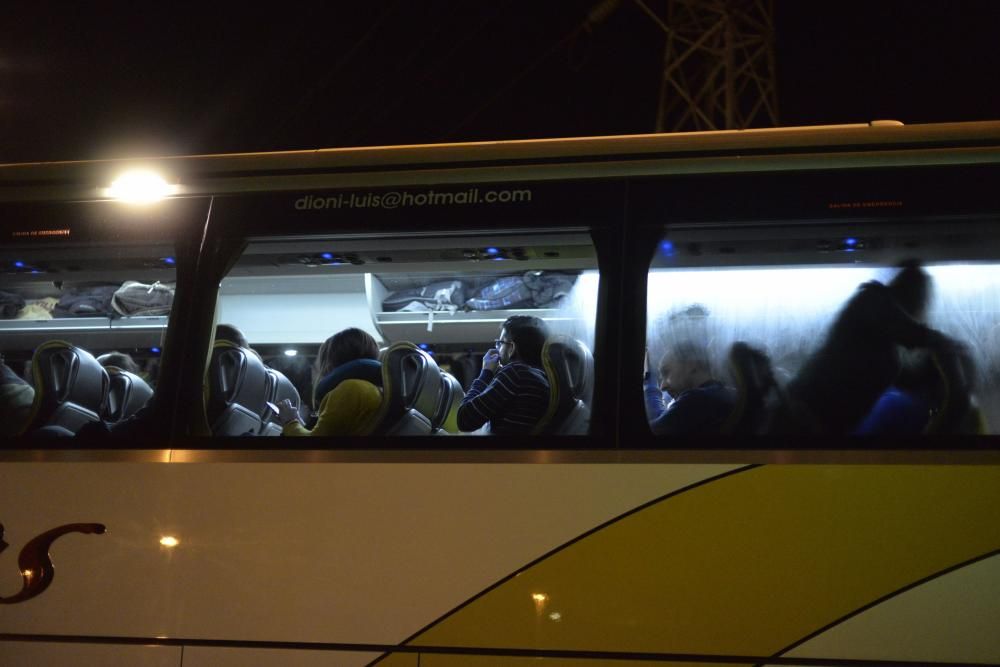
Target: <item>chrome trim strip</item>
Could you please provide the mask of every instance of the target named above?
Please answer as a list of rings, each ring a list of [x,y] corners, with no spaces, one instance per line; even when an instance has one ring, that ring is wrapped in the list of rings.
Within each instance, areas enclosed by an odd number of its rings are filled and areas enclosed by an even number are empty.
[[[723,449],[701,450],[688,449],[632,450],[478,450],[452,449],[430,450],[237,450],[170,449],[150,450],[101,450],[9,449],[0,451],[0,463],[113,463],[117,462],[146,463],[475,463],[489,464],[520,463],[540,464],[595,463],[645,464],[842,464],[960,465],[1000,465],[1000,450],[753,450]]]

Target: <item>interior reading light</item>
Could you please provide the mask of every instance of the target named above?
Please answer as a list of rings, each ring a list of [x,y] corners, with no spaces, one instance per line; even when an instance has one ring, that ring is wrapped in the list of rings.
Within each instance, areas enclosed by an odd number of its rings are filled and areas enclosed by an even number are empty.
[[[174,193],[176,188],[168,184],[160,175],[148,170],[135,170],[126,172],[117,178],[107,190],[107,196],[124,202],[135,203],[151,203],[162,199]]]
[[[165,547],[170,548],[176,547],[179,543],[179,541],[176,537],[172,536],[163,536],[159,541],[160,544]]]
[[[289,357],[293,357],[297,355],[297,350],[295,349],[285,349],[284,351],[284,355]]]

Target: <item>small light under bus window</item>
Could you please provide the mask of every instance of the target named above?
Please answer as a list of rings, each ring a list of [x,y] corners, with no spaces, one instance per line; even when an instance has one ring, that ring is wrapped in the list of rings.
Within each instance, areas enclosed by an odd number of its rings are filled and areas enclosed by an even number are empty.
[[[126,172],[115,179],[107,190],[106,195],[111,198],[130,203],[149,203],[158,201],[176,192],[176,187],[171,185],[160,175],[148,170],[135,170]]]

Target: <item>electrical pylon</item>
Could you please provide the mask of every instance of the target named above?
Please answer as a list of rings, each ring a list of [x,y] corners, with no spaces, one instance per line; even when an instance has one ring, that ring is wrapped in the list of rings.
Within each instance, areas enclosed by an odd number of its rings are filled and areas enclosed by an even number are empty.
[[[652,7],[653,0],[634,0],[663,30],[666,37],[656,123],[656,132],[710,130],[778,126],[774,44],[773,0],[668,0]]]

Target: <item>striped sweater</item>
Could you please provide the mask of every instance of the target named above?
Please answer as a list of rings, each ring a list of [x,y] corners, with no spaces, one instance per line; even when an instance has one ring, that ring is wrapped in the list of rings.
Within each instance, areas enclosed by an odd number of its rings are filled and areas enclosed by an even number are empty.
[[[513,362],[502,367],[496,374],[486,369],[473,382],[458,410],[457,419],[459,429],[463,431],[474,431],[489,421],[491,434],[506,435],[529,434],[546,412],[549,402],[549,384],[544,372],[523,362]]]

